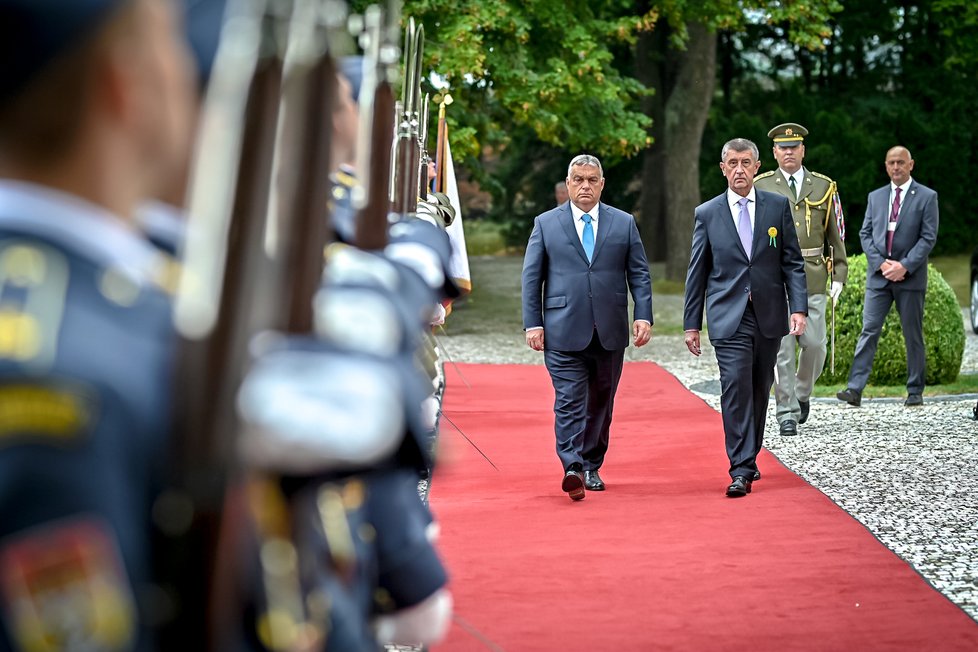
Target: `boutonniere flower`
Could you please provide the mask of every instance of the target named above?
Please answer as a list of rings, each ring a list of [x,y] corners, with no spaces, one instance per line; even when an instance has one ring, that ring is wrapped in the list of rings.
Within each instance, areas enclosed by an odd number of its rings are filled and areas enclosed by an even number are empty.
[[[769,246],[776,246],[776,237],[778,232],[775,227],[769,227],[768,234],[770,237]]]

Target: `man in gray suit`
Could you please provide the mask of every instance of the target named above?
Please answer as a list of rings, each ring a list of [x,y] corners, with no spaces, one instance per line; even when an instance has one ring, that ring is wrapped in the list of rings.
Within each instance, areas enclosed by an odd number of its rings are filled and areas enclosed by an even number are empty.
[[[613,406],[629,336],[627,307],[629,290],[635,302],[631,333],[638,348],[648,342],[652,333],[652,302],[650,274],[645,252],[633,216],[599,201],[605,182],[600,161],[592,155],[579,155],[570,162],[566,181],[571,200],[536,217],[526,250],[522,274],[522,313],[527,345],[542,352],[555,390],[555,429],[557,454],[563,466],[562,488],[574,501],[585,498],[585,488],[598,492],[606,488],[598,473],[608,448]]]
[[[846,389],[837,393],[839,399],[855,406],[860,405],[862,391],[867,383],[884,321],[891,305],[895,303],[900,317],[906,348],[908,373],[906,406],[923,405],[922,394],[925,384],[925,352],[923,338],[923,317],[927,278],[928,256],[936,241],[939,223],[938,196],[935,191],[915,181],[911,176],[914,162],[908,148],[896,145],[887,152],[884,165],[892,183],[869,193],[864,222],[860,231],[860,239],[867,258],[867,277],[863,315],[863,326],[856,348]]]
[[[722,148],[720,168],[729,183],[727,191],[695,209],[690,263],[686,280],[684,318],[685,342],[692,355],[701,355],[700,335],[705,304],[709,333],[719,365],[721,385],[721,412],[732,481],[726,490],[727,497],[742,497],[751,492],[752,482],[760,477],[755,460],[762,444],[775,363],[782,336],[804,334],[808,301],[804,265],[788,201],[783,195],[754,189],[753,180],[760,165],[758,149],[752,141],[739,138],[727,142]]]

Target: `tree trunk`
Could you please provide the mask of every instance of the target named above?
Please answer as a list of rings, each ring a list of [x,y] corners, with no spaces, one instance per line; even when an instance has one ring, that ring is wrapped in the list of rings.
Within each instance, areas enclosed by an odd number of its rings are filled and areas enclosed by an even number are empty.
[[[655,93],[642,99],[643,112],[653,120],[650,132],[654,144],[643,152],[640,176],[641,184],[637,219],[648,258],[651,262],[664,262],[667,256],[666,225],[666,207],[664,145],[665,132],[664,103],[666,81],[662,72],[668,40],[666,35],[667,27],[661,24],[655,31],[640,34],[636,49],[636,77],[648,88],[655,89]]]
[[[702,24],[693,22],[689,27],[689,39],[686,49],[678,60],[676,83],[666,102],[665,111],[665,177],[668,256],[667,254],[666,279],[684,281],[689,259],[694,208],[700,203],[699,181],[699,160],[703,134],[712,101],[716,75],[717,35]],[[719,163],[719,151],[715,158]]]

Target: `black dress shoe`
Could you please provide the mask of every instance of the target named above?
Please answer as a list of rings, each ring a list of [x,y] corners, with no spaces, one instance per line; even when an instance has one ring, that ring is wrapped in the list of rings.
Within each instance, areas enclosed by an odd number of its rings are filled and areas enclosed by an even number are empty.
[[[568,470],[565,475],[562,481],[562,490],[567,493],[572,500],[576,501],[583,500],[585,496],[584,479],[582,472],[575,470]]]
[[[790,419],[786,420],[780,424],[780,434],[783,436],[792,436],[797,435],[797,425],[795,421]]]
[[[585,489],[593,491],[605,491],[605,485],[599,475],[597,469],[592,471],[585,471],[584,477]]]
[[[761,474],[759,470],[754,472],[753,477],[753,481],[757,481],[761,479]]]
[[[837,398],[853,406],[860,406],[861,402],[861,391],[849,388],[837,393]]]
[[[800,412],[800,417],[798,421],[798,425],[804,424],[807,420],[810,410],[810,401],[803,401],[799,400]]]
[[[923,405],[922,395],[913,393],[914,394],[909,394],[905,402],[905,406],[919,406]]]
[[[744,476],[736,476],[726,490],[726,495],[729,497],[740,497],[745,496],[751,492],[752,480],[751,480]]]

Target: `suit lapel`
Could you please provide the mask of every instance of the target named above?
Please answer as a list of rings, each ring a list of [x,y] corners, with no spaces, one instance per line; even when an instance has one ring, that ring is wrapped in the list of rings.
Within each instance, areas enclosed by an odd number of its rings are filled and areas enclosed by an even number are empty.
[[[766,234],[768,220],[767,222],[766,218],[767,202],[761,192],[755,189],[755,198],[756,202],[752,244],[752,249],[750,259],[754,258],[759,244],[762,240],[761,234]]]
[[[721,228],[725,230],[728,234],[727,241],[732,242],[735,249],[747,260],[747,255],[740,244],[740,237],[732,218],[731,210],[727,200],[728,196],[726,191],[716,198],[716,217],[721,221]]]
[[[570,207],[570,202],[566,202],[561,208],[558,219],[566,234],[585,263],[588,263],[587,257],[580,240],[574,222],[573,214]]]

